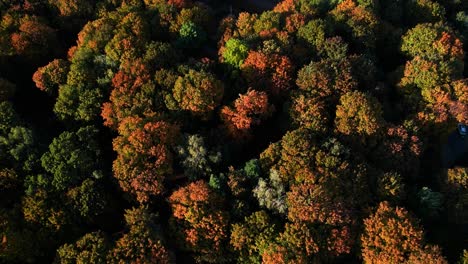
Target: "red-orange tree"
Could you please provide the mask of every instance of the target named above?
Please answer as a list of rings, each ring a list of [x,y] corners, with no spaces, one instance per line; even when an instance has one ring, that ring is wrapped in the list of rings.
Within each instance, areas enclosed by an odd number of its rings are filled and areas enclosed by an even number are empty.
[[[173,213],[173,217],[171,221],[172,228],[175,229],[181,245],[183,249],[194,253],[196,258],[201,262],[216,263],[225,259],[225,244],[228,239],[228,215],[222,209],[222,200],[217,194],[213,192],[205,181],[199,180],[177,190],[168,198],[171,205]]]
[[[266,54],[262,52],[254,51],[250,51],[247,57],[241,67],[243,74],[247,80],[248,84],[254,88],[260,90],[264,90],[276,95],[291,88],[291,83],[294,67],[291,61],[288,57],[276,54]]]
[[[446,263],[439,250],[433,247],[428,247],[424,248],[423,237],[423,231],[417,222],[404,208],[398,207],[393,207],[387,202],[382,202],[375,213],[368,218],[364,220],[365,230],[361,238],[362,248],[362,255],[365,263],[379,264],[389,263],[422,263],[425,261],[434,261],[432,263]],[[433,256],[432,260],[428,259],[424,260],[423,256]]]
[[[253,125],[257,125],[271,114],[275,107],[269,103],[268,96],[265,92],[261,92],[249,89],[247,93],[243,95],[239,95],[239,98],[234,101],[234,108],[226,106],[221,111],[221,117],[230,131],[234,134],[238,131],[248,131]]]
[[[59,85],[66,83],[67,74],[69,69],[69,62],[59,59],[55,59],[44,67],[40,67],[33,75],[33,80],[38,88],[43,91],[48,92],[46,93],[52,94],[56,93]]]
[[[127,61],[122,65],[121,70],[114,75],[112,82],[113,89],[110,96],[110,101],[103,104],[101,114],[104,120],[104,125],[109,126],[113,128],[117,128],[118,124],[125,118],[129,116],[147,116],[153,114],[154,108],[154,84],[150,82],[150,75],[148,67],[140,60],[134,61]]]

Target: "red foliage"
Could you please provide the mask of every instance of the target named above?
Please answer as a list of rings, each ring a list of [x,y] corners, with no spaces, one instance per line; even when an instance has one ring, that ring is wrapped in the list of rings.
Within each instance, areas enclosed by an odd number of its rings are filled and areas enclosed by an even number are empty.
[[[293,0],[283,0],[283,1],[279,3],[274,7],[273,11],[276,12],[281,13],[294,12],[295,10],[295,1]]]
[[[281,92],[289,90],[291,86],[291,82],[294,68],[292,63],[288,57],[275,54],[266,54],[256,51],[250,51],[241,68],[248,82],[255,88],[269,91],[274,95],[279,95]]]
[[[239,95],[239,98],[235,100],[234,105],[234,109],[230,107],[224,107],[221,111],[221,117],[224,121],[230,130],[237,130],[246,131],[250,129],[252,125],[256,125],[260,124],[261,120],[267,118],[271,113],[275,109],[273,105],[269,104],[268,99],[268,95],[264,92],[259,92],[255,90],[250,90],[244,95]]]
[[[19,32],[11,34],[11,44],[15,51],[19,54],[28,54],[45,51],[48,46],[52,40],[54,32],[54,30],[48,26],[38,21],[37,17],[33,17],[26,19],[22,20],[19,28]]]
[[[405,263],[410,255],[417,253],[421,250],[423,239],[423,232],[421,228],[417,223],[404,208],[396,207],[392,207],[386,202],[382,202],[375,213],[364,221],[365,227],[365,231],[361,238],[362,244],[362,253],[365,263]]]
[[[305,24],[306,19],[304,15],[303,14],[295,13],[293,14],[292,14],[286,18],[286,25],[285,27],[286,29],[289,33],[293,33],[297,32],[298,29]]]
[[[182,239],[183,247],[193,252],[200,254],[200,259],[210,259],[212,262],[223,258],[223,247],[222,245],[228,237],[228,221],[227,214],[221,208],[222,206],[220,198],[212,191],[206,182],[201,180],[192,183],[175,191],[169,198],[169,203],[171,204],[175,220],[174,227],[178,232]]]
[[[139,109],[136,114],[145,114],[149,117],[151,110],[147,108],[150,108],[151,104],[147,105],[147,101],[151,101],[150,99],[146,101],[141,101],[136,95],[140,90],[144,84],[148,83],[151,78],[147,66],[140,60],[130,62],[128,61],[121,66],[121,70],[115,74],[112,80],[112,85],[114,88],[111,93],[110,97],[110,101],[103,104],[101,115],[104,120],[104,125],[115,128],[117,127],[119,122],[128,116],[132,114],[131,109]]]
[[[325,223],[331,225],[340,225],[352,222],[350,211],[346,208],[345,203],[334,199],[330,193],[325,192],[321,186],[313,184],[299,184],[291,187],[291,191],[287,193],[288,211],[288,218],[292,221],[300,221]]]
[[[434,48],[442,55],[454,58],[461,60],[464,58],[463,43],[457,38],[452,34],[446,32],[442,32],[440,39],[439,39],[433,43]]]

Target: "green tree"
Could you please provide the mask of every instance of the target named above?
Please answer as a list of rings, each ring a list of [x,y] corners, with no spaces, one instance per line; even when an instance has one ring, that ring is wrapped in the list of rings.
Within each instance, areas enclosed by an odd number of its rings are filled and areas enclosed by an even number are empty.
[[[442,207],[444,202],[444,198],[441,193],[432,191],[429,187],[423,187],[418,191],[417,195],[419,199],[419,205],[418,209],[422,214],[425,217],[429,219],[437,219],[442,212]]]
[[[224,50],[222,54],[225,63],[229,64],[230,65],[235,68],[240,68],[244,61],[247,57],[249,50],[247,44],[243,41],[235,38],[231,38],[226,42]]]
[[[20,168],[26,171],[31,171],[37,166],[37,157],[36,144],[33,132],[30,128],[23,126],[23,125],[18,116],[11,103],[7,101],[0,103],[0,164],[14,168]]]
[[[206,34],[203,29],[198,26],[194,23],[190,21],[188,22],[183,24],[180,29],[179,32],[179,37],[177,41],[177,45],[182,48],[191,49],[195,49],[200,47],[206,40]]]
[[[312,20],[298,29],[297,34],[298,39],[306,43],[308,47],[312,49],[312,51],[319,52],[324,43],[326,37],[326,33],[327,29],[324,21],[320,19],[315,19],[317,20]]]
[[[99,145],[97,138],[98,134],[98,130],[91,126],[81,128],[76,131],[64,132],[54,139],[49,146],[49,150],[41,156],[42,167],[48,172],[52,174],[51,184],[58,190],[62,191],[77,185],[84,179],[94,177],[100,177],[102,173],[100,169],[101,161],[101,155]]]

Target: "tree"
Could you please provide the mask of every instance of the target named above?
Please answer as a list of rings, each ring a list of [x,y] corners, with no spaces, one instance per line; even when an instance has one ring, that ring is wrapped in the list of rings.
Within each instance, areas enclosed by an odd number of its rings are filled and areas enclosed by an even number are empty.
[[[459,264],[464,264],[468,263],[468,250],[464,249],[466,250],[463,250],[462,255],[461,255],[459,260],[458,263]]]
[[[464,53],[463,48],[463,44],[456,36],[451,29],[440,23],[434,24],[427,23],[420,24],[410,30],[403,36],[401,50],[414,58],[405,65],[404,75],[399,85],[409,104],[417,106],[422,104],[421,96],[428,105],[428,108],[435,113],[436,117],[432,117],[426,115],[422,118],[436,121],[438,123],[447,121],[448,107],[443,104],[449,104],[452,94],[450,87],[450,83],[455,80],[462,78]]]
[[[151,118],[145,119],[137,117],[127,117],[119,124],[119,137],[115,138],[113,142],[113,146],[118,155],[113,164],[114,176],[123,190],[135,195],[137,200],[142,203],[149,202],[151,196],[160,194],[164,188],[163,184],[164,178],[172,172],[172,155],[170,148],[174,143],[178,135],[178,127],[165,121],[160,121],[156,118]]]
[[[67,192],[67,197],[71,206],[76,213],[78,215],[83,218],[88,222],[93,222],[96,216],[103,214],[107,208],[108,204],[108,197],[106,197],[104,191],[98,182],[97,182],[92,179],[85,179],[81,185],[72,189]]]
[[[252,88],[269,92],[274,95],[278,95],[283,92],[288,91],[291,87],[291,81],[294,67],[292,62],[288,57],[277,54],[265,54],[264,52],[250,51],[244,62],[241,66],[241,70],[248,83]]]
[[[180,55],[174,47],[170,43],[156,41],[152,41],[146,45],[144,59],[145,64],[150,65],[153,69],[157,69],[157,70],[168,67],[174,63],[180,60]]]
[[[37,162],[36,142],[32,130],[23,124],[13,107],[12,103],[5,101],[0,103],[0,164],[7,167],[23,169],[25,171],[30,171],[36,168]]]
[[[49,0],[49,3],[57,8],[59,12],[60,16],[69,17],[73,16],[78,17],[83,17],[88,16],[92,14],[93,8],[93,2],[88,0],[74,0],[70,1],[56,0]]]
[[[384,122],[382,116],[383,112],[379,102],[373,97],[358,91],[345,93],[340,99],[340,104],[337,106],[335,122],[336,129],[340,132],[346,135],[373,135],[379,132]]]
[[[313,163],[315,150],[316,151],[314,139],[306,129],[298,129],[296,130],[287,132],[278,144],[271,144],[260,156],[260,162],[264,171],[269,171],[270,168],[277,170],[283,183],[301,181],[310,177],[311,173],[310,168]]]
[[[356,4],[355,0],[344,0],[333,9],[330,13],[333,18],[336,22],[338,28],[342,28],[352,36],[356,44],[365,48],[375,48],[376,35],[379,23],[379,21],[375,14],[364,7]]]
[[[179,38],[177,42],[178,46],[182,48],[191,49],[195,49],[200,47],[206,40],[206,33],[199,27],[194,23],[190,21],[183,24],[182,25],[179,31]]]
[[[305,183],[293,185],[287,195],[288,211],[288,222],[284,231],[281,235],[280,241],[295,255],[301,256],[305,259],[310,259],[323,260],[350,253],[354,243],[353,234],[355,224],[351,213],[352,211],[349,205],[344,202],[343,197],[333,197],[333,192],[323,185]]]
[[[315,132],[327,132],[329,125],[329,115],[326,110],[326,103],[318,99],[308,97],[302,94],[297,94],[299,95],[294,96],[290,111],[291,116],[295,125],[309,129]]]
[[[298,73],[296,83],[299,88],[311,97],[333,102],[337,102],[340,96],[348,92],[353,90],[357,87],[357,83],[354,79],[350,62],[347,60],[335,61],[327,59],[329,60],[322,60],[318,62],[312,62],[308,65],[304,66]]]
[[[280,214],[286,214],[287,210],[286,197],[286,192],[285,187],[281,180],[281,178],[278,171],[272,169],[269,174],[269,178],[267,179],[260,178],[257,185],[253,191],[254,197],[258,199],[259,205]]]
[[[91,126],[81,128],[76,131],[64,132],[54,139],[49,146],[49,151],[43,154],[41,158],[42,165],[45,170],[53,175],[51,181],[53,187],[59,191],[63,191],[78,185],[81,181],[87,178],[96,177],[102,174],[100,169],[101,159],[101,155],[99,145],[97,138],[98,134],[98,130]]]
[[[228,237],[228,215],[222,209],[222,201],[218,195],[211,190],[205,181],[199,180],[179,189],[172,193],[168,200],[171,205],[173,217],[171,221],[172,228],[176,231],[177,236],[181,245],[182,249],[193,252],[199,261],[211,263],[218,263],[226,260],[225,243]]]
[[[2,207],[0,210],[0,235],[2,239],[1,243],[0,258],[5,262],[22,262],[24,263],[33,262],[43,256],[46,249],[51,249],[44,244],[45,240],[40,238],[29,228],[25,224],[22,217],[21,208],[16,207],[12,209],[11,208],[7,209]]]
[[[326,25],[324,21],[320,19],[315,19],[317,20],[312,20],[298,29],[297,34],[298,39],[305,43],[308,47],[312,49],[312,51],[318,52],[321,48],[325,40],[326,34]]]
[[[137,208],[127,209],[125,212],[125,220],[128,231],[116,241],[115,245],[109,252],[106,263],[157,263],[166,264],[173,263],[174,259],[173,253],[165,246],[165,242],[161,232],[161,228],[155,224],[156,219],[156,215],[150,212],[148,208],[144,206]]]
[[[390,126],[387,130],[386,135],[375,156],[375,159],[379,167],[385,170],[397,170],[402,175],[406,175],[413,179],[418,174],[419,168],[419,159],[424,150],[424,146],[419,136],[420,132],[419,133],[420,128],[412,121],[404,121],[402,125],[396,126]]]
[[[230,243],[234,250],[239,253],[238,262],[261,263],[261,257],[263,253],[274,240],[277,232],[277,226],[273,223],[269,215],[264,211],[258,211],[244,218],[243,222],[234,224],[232,226]]]
[[[29,56],[34,57],[41,56],[52,53],[48,47],[51,46],[57,46],[58,43],[56,37],[55,30],[44,23],[39,17],[35,16],[24,16],[20,18],[19,23],[18,31],[11,34],[11,46],[16,54]]]
[[[181,164],[184,169],[184,174],[193,180],[213,175],[214,172],[212,166],[221,161],[221,153],[213,151],[208,151],[204,141],[203,137],[199,135],[188,135],[184,137],[184,141],[183,145],[176,147],[179,156],[182,160]]]
[[[441,193],[432,191],[429,187],[423,187],[418,191],[417,195],[419,199],[418,203],[419,205],[418,209],[421,213],[422,216],[430,220],[439,218],[442,211],[442,206],[444,202],[444,197]]]
[[[104,49],[107,56],[114,61],[122,63],[128,60],[132,60],[138,58],[140,54],[143,54],[145,45],[148,41],[150,36],[150,26],[147,19],[141,13],[135,12],[128,12],[125,16],[119,19],[112,38],[106,45]]]
[[[450,28],[440,23],[431,24],[430,22],[417,25],[404,34],[402,38],[402,43],[401,50],[406,54],[412,57],[420,57],[427,60],[436,61],[444,59],[463,59],[464,54],[463,49],[463,44],[460,39],[456,37],[456,36]]]
[[[368,218],[364,220],[365,230],[361,237],[362,247],[362,254],[365,263],[401,263],[409,261],[409,263],[422,263],[415,260],[424,261],[421,257],[421,252],[424,252],[423,231],[417,222],[404,208],[398,207],[393,207],[387,202],[381,202],[375,213]],[[438,259],[443,260],[439,252],[432,251]],[[439,263],[446,263],[446,261],[442,261]]]
[[[249,51],[248,47],[244,41],[234,38],[230,38],[225,44],[224,50],[222,54],[222,56],[224,60],[224,62],[230,65],[235,68],[240,68],[247,56]]]
[[[400,174],[392,172],[388,172],[381,174],[377,180],[377,192],[381,200],[388,200],[397,202],[402,200],[405,195],[405,185]]]
[[[447,174],[442,179],[443,181],[444,193],[446,197],[446,203],[448,207],[449,218],[449,222],[454,223],[462,224],[468,222],[468,216],[467,212],[468,204],[468,169],[460,167],[455,167],[447,170]]]
[[[55,59],[44,67],[40,67],[33,75],[33,80],[38,88],[43,91],[47,92],[49,94],[57,94],[58,86],[66,83],[67,74],[69,70],[69,62],[59,59]]]
[[[346,59],[348,51],[348,44],[339,36],[335,36],[337,37],[328,38],[324,40],[318,51],[319,55],[324,59],[329,59],[333,61],[342,61]]]
[[[417,0],[415,1],[407,2],[405,10],[406,12],[406,16],[409,22],[415,23],[422,22],[433,22],[444,21],[446,12],[443,6],[439,3],[435,1],[431,0]]]
[[[106,263],[106,256],[110,246],[108,239],[102,231],[95,231],[97,232],[88,233],[79,239],[73,244],[65,244],[58,248],[55,263],[66,264],[70,264],[74,263],[79,264],[91,263],[102,264]]]
[[[2,190],[2,192],[6,192],[10,190],[14,189],[19,186],[20,180],[17,174],[14,170],[10,169],[1,169],[0,172],[0,190]]]
[[[58,200],[54,199],[54,197],[43,189],[39,189],[30,195],[23,196],[21,203],[22,212],[24,216],[24,220],[31,225],[35,225],[40,232],[44,232],[44,235],[54,236],[57,239],[56,235],[64,232],[71,225],[71,221],[70,217]],[[56,244],[58,241],[54,241]]]
[[[173,90],[173,97],[178,103],[181,109],[190,111],[196,114],[205,115],[209,112],[213,111],[220,103],[223,96],[224,88],[222,83],[212,74],[202,71],[197,71],[190,69],[184,76],[180,76],[175,82]]]
[[[235,135],[237,131],[246,132],[251,129],[252,126],[260,124],[261,120],[268,118],[274,110],[274,106],[268,102],[268,95],[264,92],[260,92],[255,90],[249,89],[246,94],[238,96],[240,97],[234,101],[234,109],[230,107],[224,107],[221,111],[221,117],[230,131]]]
[[[104,120],[104,125],[117,129],[120,122],[127,117],[134,116],[138,116],[145,117],[154,115],[159,105],[156,103],[156,92],[155,85],[151,80],[150,70],[147,64],[143,61],[139,59],[138,60],[126,61],[121,65],[121,69],[113,76],[112,81],[113,90],[111,92],[109,100],[110,102],[103,103],[101,115]]]

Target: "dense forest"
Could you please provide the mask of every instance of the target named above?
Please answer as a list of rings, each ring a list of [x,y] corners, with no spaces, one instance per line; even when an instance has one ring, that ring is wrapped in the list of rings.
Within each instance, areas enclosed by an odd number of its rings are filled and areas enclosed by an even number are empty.
[[[463,124],[468,124],[468,55],[468,0],[295,0],[273,1],[249,0],[224,1],[156,0],[1,0],[0,13],[0,263],[266,263],[332,263],[419,264],[468,263],[468,137]]]

